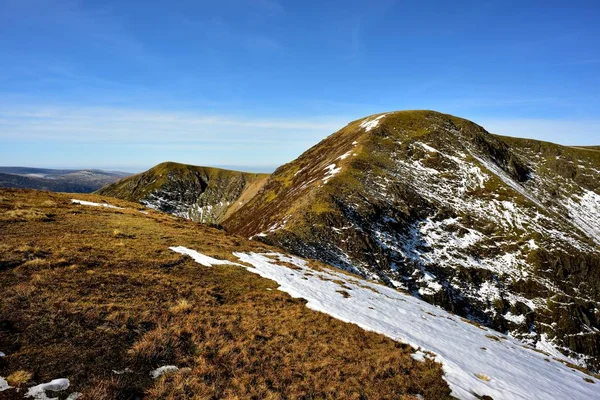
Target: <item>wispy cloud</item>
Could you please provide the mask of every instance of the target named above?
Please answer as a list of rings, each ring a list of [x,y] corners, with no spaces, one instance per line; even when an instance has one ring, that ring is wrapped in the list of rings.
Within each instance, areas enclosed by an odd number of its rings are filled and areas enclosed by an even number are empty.
[[[226,144],[300,142],[304,143],[308,140],[316,141],[337,130],[348,121],[344,118],[315,118],[297,119],[267,118],[263,119],[229,115],[207,115],[190,112],[173,112],[111,108],[45,107],[20,107],[0,109],[0,140],[41,140],[57,142],[103,142],[151,144],[188,144],[217,143]]]

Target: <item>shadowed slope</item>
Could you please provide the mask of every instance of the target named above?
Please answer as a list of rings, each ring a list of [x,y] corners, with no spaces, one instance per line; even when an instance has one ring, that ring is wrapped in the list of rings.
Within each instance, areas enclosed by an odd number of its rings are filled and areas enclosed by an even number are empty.
[[[97,193],[103,195],[139,202],[149,207],[204,223],[217,224],[224,218],[236,210],[253,196],[268,178],[268,174],[249,173],[206,167],[202,167],[170,162],[164,162],[143,173],[124,179],[100,189]]]

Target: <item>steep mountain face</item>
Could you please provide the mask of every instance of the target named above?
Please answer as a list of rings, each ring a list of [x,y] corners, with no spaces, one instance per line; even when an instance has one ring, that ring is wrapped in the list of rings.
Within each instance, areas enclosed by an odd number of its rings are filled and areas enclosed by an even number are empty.
[[[296,160],[279,168],[256,196],[223,222],[226,230],[282,247],[298,255],[316,259],[408,291],[434,304],[516,337],[549,353],[563,353],[575,362],[592,369],[600,368],[600,152],[589,148],[571,148],[538,141],[497,136],[466,120],[430,111],[404,111],[377,115],[353,122],[309,150]]]
[[[0,167],[0,187],[9,188],[25,188],[58,192],[83,193],[90,193],[108,184],[112,183],[129,175],[128,173],[97,170],[64,170],[16,167]]]
[[[267,180],[268,174],[247,173],[206,167],[202,167],[168,162],[162,163],[143,173],[122,180],[101,189],[96,193],[126,200],[139,202],[151,208],[204,223],[217,224],[224,218],[228,216],[251,198]]]

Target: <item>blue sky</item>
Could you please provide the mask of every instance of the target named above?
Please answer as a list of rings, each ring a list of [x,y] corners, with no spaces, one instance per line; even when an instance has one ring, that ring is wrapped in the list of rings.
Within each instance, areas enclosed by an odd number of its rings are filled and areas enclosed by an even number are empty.
[[[566,144],[600,144],[600,4],[596,1],[352,1],[225,0],[212,2],[193,0],[0,0],[0,165],[22,165],[44,167],[93,167],[140,171],[166,159],[201,165],[234,166],[261,171],[288,161],[350,121],[373,113],[405,109],[432,109],[468,118],[496,133],[536,138]]]

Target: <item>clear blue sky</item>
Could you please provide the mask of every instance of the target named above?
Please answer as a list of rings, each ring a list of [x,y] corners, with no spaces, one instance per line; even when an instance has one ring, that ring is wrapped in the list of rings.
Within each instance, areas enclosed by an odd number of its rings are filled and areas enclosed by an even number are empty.
[[[597,1],[344,1],[224,0],[211,2],[195,0],[0,0],[0,164],[48,167],[96,167],[139,171],[167,159],[201,165],[224,165],[260,169],[285,163],[350,121],[377,112],[405,109],[433,109],[468,118],[496,133],[537,138],[567,144],[600,144],[600,5]]]

